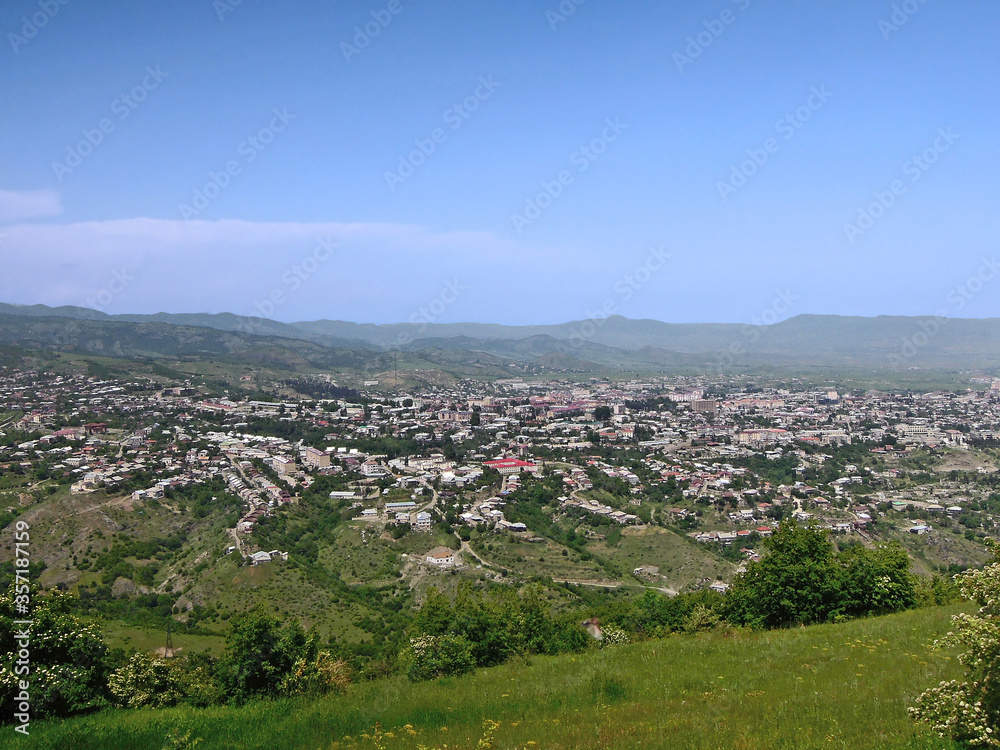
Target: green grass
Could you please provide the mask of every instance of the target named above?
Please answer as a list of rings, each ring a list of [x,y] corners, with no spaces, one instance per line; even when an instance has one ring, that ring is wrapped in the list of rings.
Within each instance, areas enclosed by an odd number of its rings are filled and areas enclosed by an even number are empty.
[[[536,576],[547,579],[575,579],[591,581],[605,581],[610,577],[596,562],[581,560],[578,553],[548,539],[537,537],[542,540],[534,543],[513,534],[485,536],[472,546],[478,554],[497,568],[505,568],[525,577]],[[566,556],[561,555],[563,550],[567,552]]]
[[[656,565],[664,580],[657,582],[656,586],[669,586],[679,591],[684,590],[706,579],[730,579],[735,566],[713,555],[714,547],[710,545],[694,542],[673,531],[652,526],[637,528],[626,528],[619,543],[611,547],[605,542],[597,542],[588,545],[587,549],[593,553],[612,560],[621,567],[629,578],[632,570],[643,565]]]
[[[411,685],[401,678],[356,685],[345,696],[260,703],[239,708],[112,711],[62,722],[36,722],[31,725],[31,747],[55,750],[161,749],[166,732],[176,729],[204,738],[198,750],[230,748],[262,749],[375,748],[374,741],[360,737],[378,723],[393,734],[381,744],[388,750],[427,747],[475,748],[485,718],[500,721],[496,748],[732,748],[742,750],[833,748],[885,750],[896,748],[954,748],[910,722],[905,711],[922,689],[960,673],[952,654],[929,651],[927,643],[946,631],[958,607],[946,607],[840,624],[771,632],[686,636],[605,649],[583,655],[543,658],[482,671],[464,678]],[[0,734],[0,747],[20,747],[24,740],[8,730]]]
[[[109,646],[151,652],[164,647],[167,635],[166,631],[156,628],[133,626],[115,620],[107,620],[97,622],[105,641]],[[225,634],[221,631],[218,636],[182,633],[171,633],[173,646],[179,656],[207,651],[217,656],[222,652],[225,644]]]

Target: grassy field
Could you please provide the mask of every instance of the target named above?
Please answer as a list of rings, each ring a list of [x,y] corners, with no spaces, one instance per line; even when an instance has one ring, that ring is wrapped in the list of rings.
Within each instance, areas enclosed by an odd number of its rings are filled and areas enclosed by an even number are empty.
[[[840,624],[773,632],[687,636],[603,649],[584,655],[534,659],[487,670],[462,678],[413,685],[400,678],[356,685],[345,696],[254,704],[240,708],[111,711],[62,722],[32,723],[30,747],[54,750],[160,750],[167,732],[178,730],[203,738],[198,750],[372,748],[475,748],[485,720],[497,720],[496,748],[657,748],[758,750],[828,748],[887,750],[897,748],[954,748],[908,721],[906,710],[921,689],[960,673],[952,654],[929,651],[928,642],[947,631],[955,606]],[[25,740],[6,728],[0,737],[0,747],[24,747]],[[371,735],[377,722],[384,734],[377,742]]]
[[[148,627],[131,626],[114,620],[97,622],[106,643],[110,646],[152,652],[165,647],[167,635],[166,630]],[[190,634],[181,632],[171,634],[173,646],[179,656],[207,651],[217,656],[223,650],[225,643],[225,632],[220,632],[218,636]]]
[[[599,542],[588,545],[588,550],[603,557],[611,559],[627,572],[644,565],[656,565],[663,580],[656,586],[669,586],[679,591],[705,581],[719,578],[729,581],[736,566],[711,554],[711,548],[707,545],[692,542],[674,531],[653,526],[636,528],[625,528],[621,540],[613,547],[604,542]]]

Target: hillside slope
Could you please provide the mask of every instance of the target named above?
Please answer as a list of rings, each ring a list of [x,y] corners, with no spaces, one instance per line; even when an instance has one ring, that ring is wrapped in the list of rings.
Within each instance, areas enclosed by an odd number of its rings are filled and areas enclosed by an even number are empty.
[[[355,748],[475,748],[485,720],[499,721],[496,748],[738,748],[745,750],[840,748],[889,750],[894,748],[951,749],[955,746],[910,723],[905,710],[925,687],[958,675],[959,667],[949,654],[928,650],[928,643],[945,632],[959,607],[946,607],[840,624],[762,633],[686,636],[598,650],[579,656],[538,658],[487,670],[462,678],[415,684],[397,678],[352,686],[347,696],[253,704],[242,708],[111,711],[69,721],[32,723],[32,747],[49,750],[160,750],[168,730],[190,731],[203,740],[198,750]],[[4,732],[0,747],[21,746],[12,732]],[[378,743],[370,735],[377,722],[384,734]]]

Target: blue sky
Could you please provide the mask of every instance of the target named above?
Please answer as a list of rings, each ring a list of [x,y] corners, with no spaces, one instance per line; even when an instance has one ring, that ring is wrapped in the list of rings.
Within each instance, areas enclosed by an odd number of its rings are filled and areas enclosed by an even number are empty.
[[[84,305],[110,312],[265,312],[282,321],[328,318],[380,323],[404,321],[430,308],[439,322],[551,323],[588,317],[599,309],[673,322],[746,322],[805,313],[1000,316],[1000,296],[988,271],[997,247],[1000,106],[995,97],[999,58],[1000,6],[987,0],[919,2],[714,0],[709,2],[495,0],[491,2],[178,0],[125,4],[99,0],[9,0],[0,11],[0,128],[0,301]]]

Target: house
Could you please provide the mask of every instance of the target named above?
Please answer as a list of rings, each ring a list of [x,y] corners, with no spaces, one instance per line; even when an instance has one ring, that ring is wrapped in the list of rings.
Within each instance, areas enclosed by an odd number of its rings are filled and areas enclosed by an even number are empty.
[[[455,564],[454,551],[445,547],[435,547],[426,554],[426,562],[443,568],[450,567]]]

